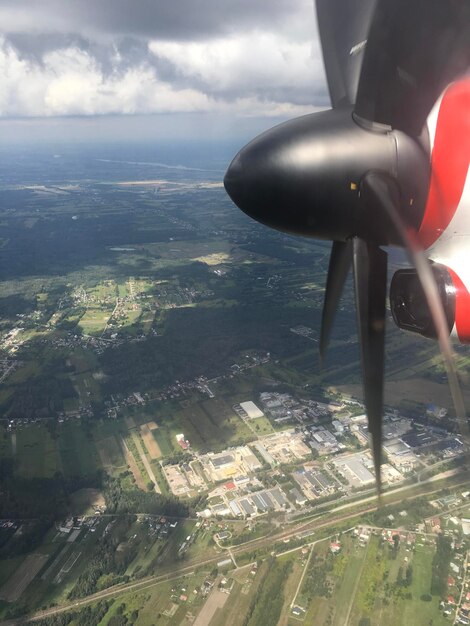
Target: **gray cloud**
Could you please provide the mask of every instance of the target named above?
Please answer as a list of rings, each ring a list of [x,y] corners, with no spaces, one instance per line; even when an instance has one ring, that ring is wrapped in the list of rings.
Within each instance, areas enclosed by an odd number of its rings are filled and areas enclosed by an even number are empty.
[[[3,0],[0,9],[0,22],[4,33],[0,38],[0,71],[4,77],[0,99],[0,117],[13,117],[173,113],[203,112],[247,116],[277,116],[302,114],[316,107],[329,105],[311,0],[176,0],[170,1],[138,0],[41,0]]]
[[[311,0],[108,0],[12,0],[2,0],[0,8],[0,22],[5,32],[75,32],[83,35],[128,36],[169,40],[196,40],[230,34],[258,27],[268,30],[286,31],[306,38],[311,27],[304,17],[313,13]],[[299,19],[299,14],[303,14],[303,19]]]

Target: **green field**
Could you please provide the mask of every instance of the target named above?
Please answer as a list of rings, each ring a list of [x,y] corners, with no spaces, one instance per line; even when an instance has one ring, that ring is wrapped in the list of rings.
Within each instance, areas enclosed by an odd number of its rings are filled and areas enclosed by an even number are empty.
[[[124,319],[120,320],[120,323],[126,332],[136,333],[140,328],[140,323],[139,325],[140,318],[142,314],[140,308],[136,310],[126,310]]]
[[[433,619],[433,624],[437,626],[448,624],[448,620],[438,611],[439,598],[433,597],[431,602],[422,601],[420,597],[429,594],[430,589],[432,559],[434,550],[431,546],[416,544],[415,552],[413,556],[413,573],[412,598],[410,601],[398,600],[394,606],[392,605],[383,611],[383,623],[387,626],[392,626],[398,622],[406,626],[422,625],[427,626]]]
[[[250,565],[233,574],[234,583],[228,600],[223,609],[218,611],[215,616],[213,626],[225,626],[228,624],[235,626],[243,626],[249,610],[254,602],[261,585],[267,575],[269,567],[265,561],[253,575]]]
[[[62,460],[56,442],[52,437],[48,429],[44,426],[35,424],[19,430],[13,435],[16,439],[16,453],[13,458],[16,460],[16,470],[17,474],[24,478],[47,477],[51,477],[58,471],[62,471]]]
[[[142,316],[140,322],[142,326],[142,329],[144,333],[148,333],[151,329],[152,328],[155,316],[155,312],[152,310],[145,310],[142,312]]]
[[[93,375],[91,371],[87,371],[82,373],[78,373],[72,377],[73,384],[78,394],[81,403],[85,406],[89,405],[91,398],[98,400],[101,396],[100,387],[99,383]]]
[[[60,426],[59,441],[59,448],[64,476],[88,476],[94,473],[101,465],[95,445],[92,439],[91,433],[88,435],[79,422],[68,421]]]
[[[159,427],[152,432],[164,457],[182,451],[176,440],[176,434],[183,433],[190,442],[193,449],[200,451],[220,450],[235,442],[239,442],[246,438],[253,439],[254,435],[250,429],[225,403],[223,399],[216,398],[202,401],[195,394],[188,399],[181,402],[170,401],[145,407],[134,407],[126,410],[125,414],[132,417],[138,425],[155,420]],[[260,429],[260,433],[268,427],[263,423]]]
[[[95,434],[95,444],[99,454],[102,464],[106,468],[108,472],[112,472],[113,469],[121,467],[125,465],[125,460],[122,451],[122,449],[115,435],[111,435],[98,438]]]
[[[265,626],[269,624],[279,624],[285,606],[290,600],[289,596],[292,591],[292,585],[288,582],[293,574],[293,567],[298,555],[294,553],[285,557],[266,561],[258,568],[250,566],[244,568],[238,573],[234,574],[236,581],[229,599],[223,609],[218,611],[215,622],[217,626],[224,624],[233,624],[239,626]],[[299,574],[295,570],[295,577]]]
[[[203,571],[188,577],[184,577],[173,583],[165,583],[151,588],[146,592],[127,594],[123,595],[114,605],[101,623],[104,626],[112,616],[121,611],[120,606],[125,605],[124,613],[132,624],[136,626],[152,626],[157,623],[166,626],[179,626],[186,622],[185,616],[189,614],[195,615],[199,612],[204,600],[200,592],[201,587],[208,573]]]
[[[175,436],[175,431],[165,426],[162,426],[157,429],[151,432],[157,442],[163,457],[168,456],[181,449],[179,445],[177,444]]]
[[[434,596],[430,602],[425,599],[430,592],[432,558],[435,550],[434,543],[424,544],[421,536],[409,545],[403,543],[396,552],[378,536],[372,536],[366,545],[360,545],[358,539],[343,535],[341,539],[342,548],[340,554],[332,555],[329,551],[329,541],[317,545],[314,550],[296,604],[306,610],[301,616],[304,623],[327,624],[334,626],[357,625],[362,620],[370,620],[370,626],[427,626],[431,623],[435,626],[442,626],[448,623],[439,608],[439,598]],[[411,583],[407,585],[400,582],[409,566],[413,569]],[[289,624],[299,623],[291,617]]]
[[[74,476],[89,477],[95,474],[97,469],[104,467],[111,473],[124,468],[126,464],[119,441],[121,435],[130,438],[128,444],[134,448],[127,426],[123,420],[113,421],[96,421],[91,428],[84,428],[80,421],[73,419],[57,425],[51,430],[44,425],[34,424],[11,433],[4,433],[0,441],[0,453],[3,458],[13,458],[15,474],[24,478],[51,477],[58,471],[68,478]],[[182,450],[176,440],[176,434],[182,432],[193,433],[198,444],[197,432],[191,430],[189,422],[178,423],[174,424],[169,420],[159,428],[152,431],[164,458]],[[141,466],[140,456],[134,451],[137,464]]]
[[[102,333],[109,319],[112,310],[104,310],[101,308],[91,308],[87,308],[86,313],[80,318],[79,327],[85,335],[98,335]]]
[[[275,430],[267,418],[263,416],[264,417],[257,418],[250,420],[249,425],[254,431],[256,435],[260,436],[270,434],[274,434]]]
[[[91,295],[98,300],[113,299],[116,297],[116,284],[113,280],[109,280],[100,283],[95,287],[89,290],[90,295]]]
[[[180,432],[184,432],[194,448],[201,451],[219,450],[241,440],[253,439],[253,434],[249,427],[241,420],[223,398],[216,397],[212,399],[200,401],[196,399],[188,403],[184,407],[172,414],[181,428]]]
[[[8,581],[15,571],[19,568],[25,557],[24,555],[6,559],[2,559],[0,562],[0,588]]]
[[[34,360],[31,360],[18,369],[7,379],[9,385],[17,384],[26,381],[31,377],[36,375],[40,370],[40,363]]]
[[[81,348],[76,348],[67,355],[67,359],[70,363],[76,373],[81,373],[97,369],[98,361],[94,353],[88,350]]]
[[[12,458],[14,462],[14,474],[24,478],[48,478],[60,471],[66,478],[74,476],[89,477],[105,464],[111,471],[113,467],[123,467],[125,463],[119,444],[115,436],[123,426],[115,422],[98,422],[89,430],[85,429],[79,420],[68,420],[52,429],[42,424],[34,424],[11,433],[4,433],[0,440],[0,453],[3,458]]]

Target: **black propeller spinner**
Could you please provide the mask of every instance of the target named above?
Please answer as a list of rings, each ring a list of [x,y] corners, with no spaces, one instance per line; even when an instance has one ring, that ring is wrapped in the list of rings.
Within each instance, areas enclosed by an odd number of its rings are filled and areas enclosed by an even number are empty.
[[[351,266],[353,270],[365,400],[378,490],[381,484],[381,465],[387,258],[380,245],[406,245],[397,224],[417,231],[423,217],[430,178],[429,142],[425,122],[434,103],[448,84],[467,70],[470,64],[470,2],[466,0],[316,0],[317,15],[332,109],[291,120],[260,135],[240,151],[231,164],[224,179],[225,188],[238,207],[258,221],[281,231],[333,241],[323,309],[320,349],[322,359],[326,351],[334,316],[347,274]]]

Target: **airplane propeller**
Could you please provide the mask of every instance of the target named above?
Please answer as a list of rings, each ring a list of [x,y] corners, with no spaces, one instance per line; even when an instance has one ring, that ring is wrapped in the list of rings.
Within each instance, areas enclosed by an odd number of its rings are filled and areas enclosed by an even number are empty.
[[[345,281],[351,267],[352,261],[352,251],[350,239],[346,241],[334,241],[332,245],[327,276],[322,315],[319,348],[321,360],[325,359],[335,315],[341,298]]]
[[[387,254],[374,244],[369,243],[354,236],[352,241],[353,247],[353,268],[356,302],[357,320],[363,375],[364,395],[373,455],[377,488],[380,493],[381,487],[381,461],[384,370],[385,326],[385,310],[387,283]]]
[[[318,24],[332,109],[291,120],[264,133],[243,148],[233,160],[224,179],[225,188],[232,199],[243,211],[260,222],[284,232],[333,241],[327,277],[320,338],[320,355],[324,360],[334,319],[347,274],[352,266],[365,400],[377,486],[380,493],[387,278],[387,253],[380,247],[386,245],[409,246],[408,232],[417,232],[424,215],[431,175],[426,119],[443,90],[470,67],[470,3],[465,0],[316,0]]]
[[[387,269],[387,254],[381,248],[358,237],[354,237],[345,242],[334,242],[332,247],[325,291],[320,338],[320,357],[324,359],[334,318],[349,269],[353,267],[353,272],[357,317],[357,323],[362,365],[366,411],[368,416],[369,432],[371,436],[377,487],[380,492],[381,483],[380,478],[382,429],[386,311]]]

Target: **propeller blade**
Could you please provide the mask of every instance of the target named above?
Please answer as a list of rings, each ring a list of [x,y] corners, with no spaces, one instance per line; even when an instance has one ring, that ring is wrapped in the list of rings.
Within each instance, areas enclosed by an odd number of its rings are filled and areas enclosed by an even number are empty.
[[[343,104],[354,105],[365,46],[374,9],[376,4],[376,0],[316,0],[317,18],[327,79],[331,101],[334,108]]]
[[[454,353],[449,335],[449,327],[431,266],[425,254],[413,234],[401,217],[398,209],[399,203],[399,192],[396,181],[380,172],[370,171],[364,178],[361,191],[362,195],[377,206],[381,207],[384,214],[388,215],[389,220],[401,239],[416,270],[431,313],[438,339],[440,349],[446,369],[449,386],[460,431],[470,451],[470,431]]]
[[[470,3],[466,0],[445,1],[441,0],[377,0],[377,5],[370,28],[358,87],[355,110],[355,119],[368,125],[381,124],[417,136],[421,133],[426,119],[434,104],[449,83],[467,72],[470,64]]]
[[[321,361],[324,361],[334,319],[347,275],[351,266],[351,245],[350,241],[344,242],[334,241],[331,250],[324,301],[322,314],[320,344],[319,343]]]
[[[384,367],[385,325],[385,310],[387,275],[387,254],[376,245],[369,243],[357,237],[353,237],[352,242],[353,269],[356,301],[358,331],[361,354],[364,394],[373,455],[377,488],[380,494],[381,484],[382,434]]]

